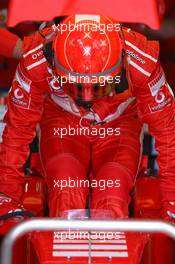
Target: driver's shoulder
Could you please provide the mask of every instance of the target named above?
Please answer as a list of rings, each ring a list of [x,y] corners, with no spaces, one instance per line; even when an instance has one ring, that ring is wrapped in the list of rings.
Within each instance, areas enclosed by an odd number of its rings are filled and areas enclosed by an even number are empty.
[[[124,35],[125,47],[126,59],[127,59],[131,74],[134,83],[139,85],[149,79],[152,74],[155,70],[159,57],[159,42],[157,41],[153,41],[149,40],[143,35],[139,33],[129,29],[124,29],[123,31]]]

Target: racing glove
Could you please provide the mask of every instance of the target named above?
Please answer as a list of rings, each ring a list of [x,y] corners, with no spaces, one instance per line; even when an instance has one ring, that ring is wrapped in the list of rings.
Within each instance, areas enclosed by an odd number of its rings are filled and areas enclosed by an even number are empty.
[[[168,221],[174,224],[175,224],[175,201],[165,201],[167,202],[163,202],[162,216],[163,220]]]
[[[33,214],[31,213],[26,211],[21,204],[13,199],[1,193],[0,194],[0,220],[5,220],[12,217],[18,216],[29,217],[33,216]]]

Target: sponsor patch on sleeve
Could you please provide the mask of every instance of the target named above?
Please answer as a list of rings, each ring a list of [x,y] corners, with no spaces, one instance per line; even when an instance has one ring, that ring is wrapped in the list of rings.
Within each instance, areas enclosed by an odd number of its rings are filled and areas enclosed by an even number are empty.
[[[11,88],[9,95],[10,99],[15,105],[24,109],[28,109],[30,108],[31,94],[30,95],[31,85],[32,81],[24,75],[20,68],[20,66],[18,66],[16,72],[15,77],[13,81],[13,85]]]
[[[47,82],[52,93],[60,97],[65,97],[65,94],[61,86],[60,80],[54,76],[49,76],[51,77],[47,77]]]
[[[148,83],[148,85],[150,89],[151,94],[153,97],[156,96],[156,95],[159,91],[162,86],[166,83],[166,79],[163,71],[161,71],[153,80]]]
[[[155,95],[151,104],[149,104],[150,111],[153,113],[154,112],[160,111],[166,107],[169,107],[167,106],[171,105],[173,98],[171,91],[170,93],[170,88],[168,84],[166,82],[164,85],[160,87],[158,91]]]
[[[11,100],[15,105],[24,109],[29,109],[30,105],[30,95],[28,94],[26,95],[25,91],[19,86],[16,87],[16,88],[11,91],[10,96]]]
[[[30,93],[30,89],[32,81],[25,76],[22,72],[20,68],[20,66],[18,66],[16,72],[15,76],[15,80],[19,83],[20,87],[22,87],[26,92]]]
[[[149,104],[149,108],[152,113],[155,112],[160,111],[171,104],[174,97],[173,93],[166,80],[166,78],[163,69],[161,68],[159,72],[155,78],[148,83],[148,86],[150,90],[151,96],[151,103]]]

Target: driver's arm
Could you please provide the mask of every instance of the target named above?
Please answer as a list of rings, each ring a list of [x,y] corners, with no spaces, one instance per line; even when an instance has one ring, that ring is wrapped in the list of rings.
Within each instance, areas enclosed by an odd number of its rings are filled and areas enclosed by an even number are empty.
[[[150,134],[154,136],[156,144],[156,148],[158,152],[158,160],[160,183],[160,188],[162,200],[163,212],[163,216],[165,220],[167,211],[167,210],[171,209],[175,213],[175,151],[175,102],[173,94],[167,82],[163,71],[159,63],[157,63],[156,68],[146,83],[141,87],[139,89],[137,101],[138,101],[138,110],[140,118],[143,123],[147,123],[149,126],[149,130]]]
[[[15,77],[10,91],[8,97],[8,109],[5,115],[3,122],[4,129],[2,134],[0,148],[0,193],[3,193],[12,198],[19,201],[22,195],[24,179],[23,166],[29,154],[29,145],[35,135],[36,125],[40,120],[42,113],[43,104],[44,98],[44,94],[41,87],[38,87],[28,76],[22,59],[19,65],[18,65]]]

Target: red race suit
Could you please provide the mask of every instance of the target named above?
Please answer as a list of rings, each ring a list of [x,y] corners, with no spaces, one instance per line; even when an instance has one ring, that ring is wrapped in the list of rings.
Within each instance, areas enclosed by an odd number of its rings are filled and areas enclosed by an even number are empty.
[[[64,210],[85,208],[90,193],[90,208],[95,209],[110,209],[114,217],[127,217],[130,200],[130,195],[136,179],[141,154],[141,139],[142,125],[147,122],[151,134],[155,136],[158,159],[161,195],[163,204],[169,201],[175,201],[175,161],[174,157],[175,149],[175,124],[174,120],[175,112],[174,98],[158,59],[159,51],[159,44],[155,41],[149,41],[142,35],[128,29],[124,29],[124,40],[125,59],[128,63],[127,74],[129,89],[121,94],[113,92],[109,95],[95,101],[90,111],[86,112],[73,101],[62,89],[43,53],[43,42],[38,32],[33,36],[24,38],[24,54],[18,66],[8,98],[8,110],[4,118],[4,127],[0,149],[0,192],[4,193],[19,202],[23,191],[23,184],[24,180],[23,167],[29,153],[29,144],[35,136],[36,124],[40,123],[40,151],[48,189],[50,216],[60,216]]]

